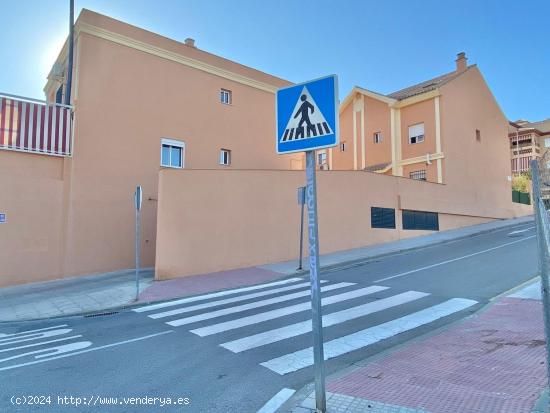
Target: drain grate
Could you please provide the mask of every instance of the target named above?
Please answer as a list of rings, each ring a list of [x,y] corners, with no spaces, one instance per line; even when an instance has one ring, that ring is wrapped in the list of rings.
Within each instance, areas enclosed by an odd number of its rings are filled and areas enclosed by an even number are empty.
[[[92,314],[84,315],[85,318],[90,318],[94,317],[107,316],[117,314],[120,312],[118,311],[112,311],[110,312],[96,313]]]

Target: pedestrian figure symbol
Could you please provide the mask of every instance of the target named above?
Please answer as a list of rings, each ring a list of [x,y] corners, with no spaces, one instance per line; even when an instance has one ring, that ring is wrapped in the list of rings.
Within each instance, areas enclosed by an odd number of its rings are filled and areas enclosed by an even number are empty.
[[[333,132],[306,87],[304,87],[295,106],[292,117],[289,121],[281,138],[281,142],[312,138],[332,134]]]
[[[307,101],[307,97],[304,93],[300,98],[303,103],[301,105],[299,109],[294,116],[294,118],[297,118],[299,114],[301,117],[300,121],[298,125],[298,128],[302,127],[303,123],[306,122],[308,129],[311,129],[313,125],[311,123],[309,116],[309,109],[313,115],[315,109],[313,105]]]

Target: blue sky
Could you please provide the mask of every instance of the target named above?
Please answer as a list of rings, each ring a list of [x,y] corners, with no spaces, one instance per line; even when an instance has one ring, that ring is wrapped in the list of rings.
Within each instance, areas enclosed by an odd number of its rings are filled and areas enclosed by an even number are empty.
[[[453,70],[456,52],[466,51],[470,63],[477,63],[506,115],[511,119],[541,120],[550,117],[550,0],[464,0],[459,2],[427,0],[362,1],[358,0],[263,0],[75,0],[76,14],[84,7],[181,41],[187,37],[194,37],[199,48],[289,80],[299,82],[333,73],[339,74],[341,98],[345,96],[355,84],[382,93],[387,93]],[[2,0],[3,32],[0,43],[0,91],[42,99],[46,75],[68,32],[68,0]]]

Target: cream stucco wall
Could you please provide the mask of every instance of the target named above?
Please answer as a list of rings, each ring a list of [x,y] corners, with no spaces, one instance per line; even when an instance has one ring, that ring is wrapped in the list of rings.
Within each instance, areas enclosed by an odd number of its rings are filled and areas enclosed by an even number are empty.
[[[62,267],[63,243],[63,217],[65,213],[62,202],[63,196],[63,158],[5,151],[0,151],[0,213],[6,213],[6,223],[0,224],[0,287],[10,285],[58,277]]]
[[[163,170],[160,175],[156,267],[157,278],[163,279],[293,259],[298,256],[299,207],[296,202],[296,188],[304,183],[304,172],[290,171],[241,171],[189,170],[185,171]],[[510,200],[496,207],[490,198],[480,198],[476,204],[456,194],[450,186],[358,171],[319,171],[318,176],[318,190],[320,249],[322,253],[359,247],[427,233],[423,231],[402,230],[400,209],[440,212],[440,226],[443,230],[511,217],[528,212],[516,209]],[[397,229],[372,229],[370,221],[370,206],[396,208]],[[184,191],[189,186],[194,186],[194,191]]]
[[[508,179],[510,167],[508,142],[501,137],[507,134],[508,122],[495,100],[477,67],[472,67],[455,80],[441,87],[441,122],[443,146],[445,154],[445,182],[465,197],[470,197],[469,202],[475,204],[481,199],[491,199],[496,208],[509,202],[511,197],[511,183]],[[476,141],[476,128],[481,131],[481,141]]]

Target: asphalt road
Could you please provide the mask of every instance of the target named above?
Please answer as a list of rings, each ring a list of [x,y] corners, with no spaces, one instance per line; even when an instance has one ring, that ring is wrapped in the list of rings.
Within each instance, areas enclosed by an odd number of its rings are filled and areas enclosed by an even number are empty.
[[[76,317],[0,325],[0,412],[52,411],[121,412],[151,411],[156,412],[255,412],[280,390],[286,388],[298,390],[312,381],[313,373],[308,349],[311,345],[307,279],[297,278],[246,289],[205,296],[183,302],[94,317]],[[326,352],[331,358],[325,363],[328,374],[475,312],[492,298],[534,277],[537,265],[535,233],[532,222],[449,243],[386,257],[322,273],[325,323]],[[169,398],[182,404],[165,404]]]

